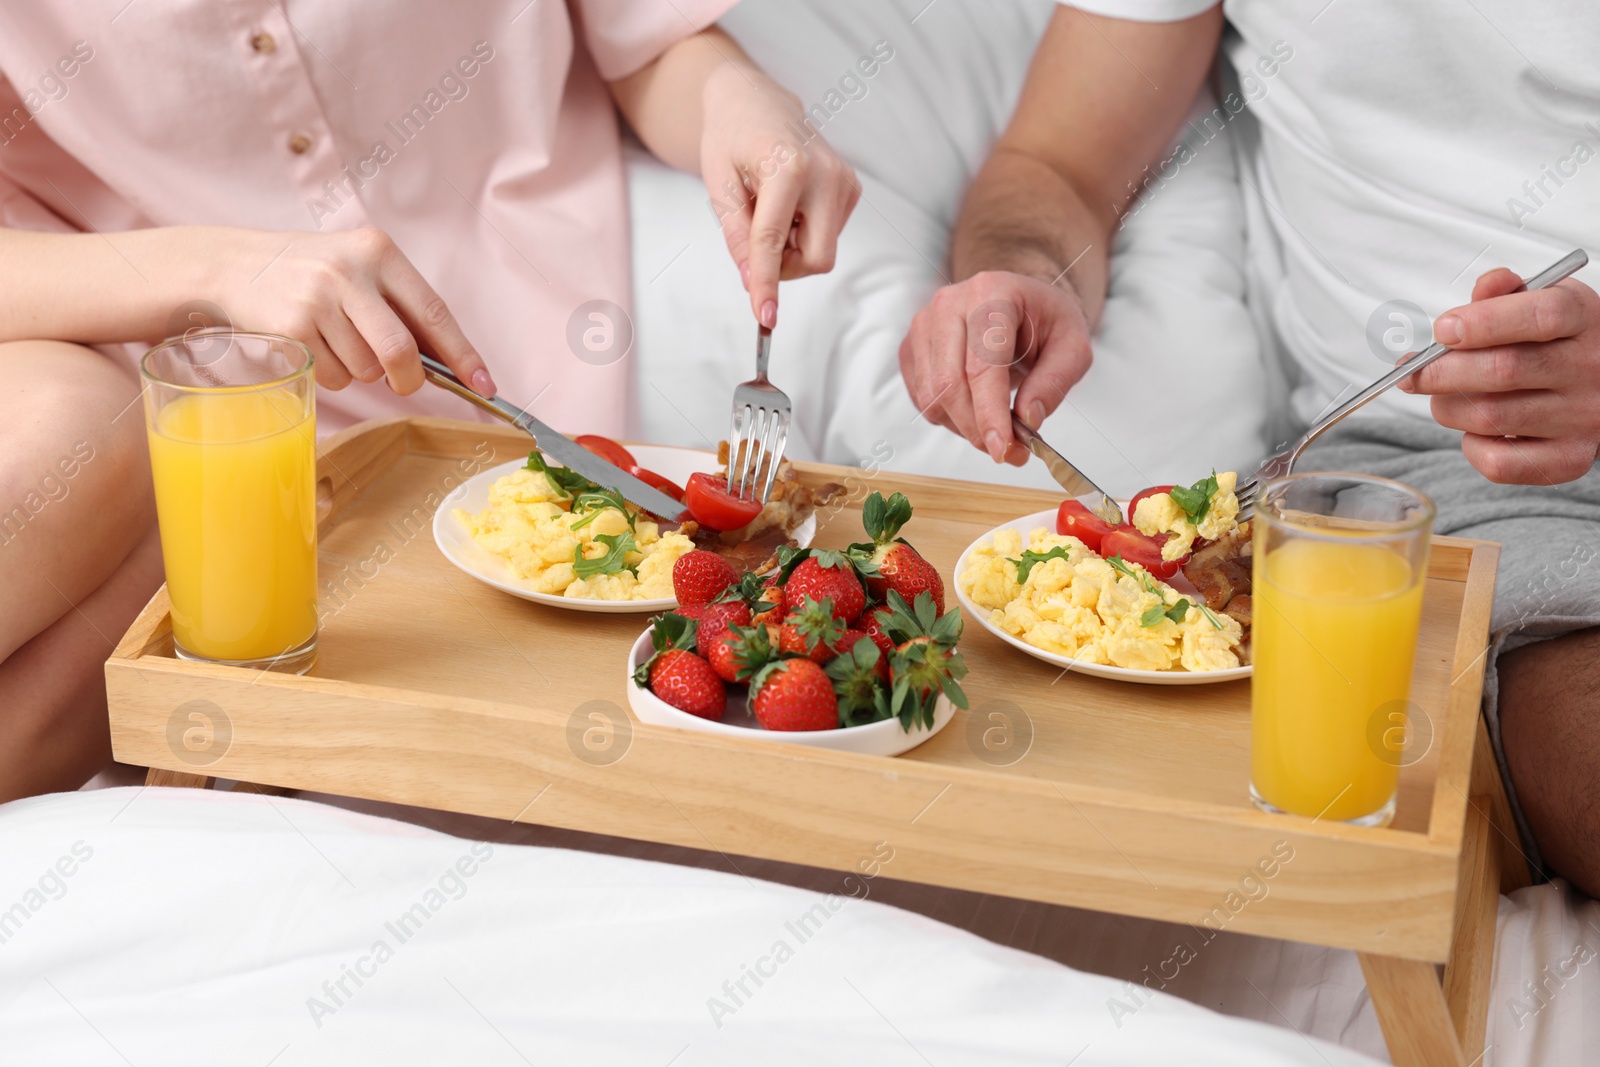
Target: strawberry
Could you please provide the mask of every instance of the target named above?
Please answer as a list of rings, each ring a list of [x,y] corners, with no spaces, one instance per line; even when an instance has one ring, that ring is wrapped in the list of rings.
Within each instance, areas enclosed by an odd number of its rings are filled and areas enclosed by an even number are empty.
[[[737,576],[731,564],[716,553],[701,549],[695,549],[678,558],[673,565],[672,580],[674,594],[680,605],[706,604],[715,600],[737,581]]]
[[[727,632],[730,626],[748,626],[751,622],[751,608],[742,599],[721,600],[705,605],[699,614],[696,642],[696,650],[703,656],[709,655],[709,650],[715,646],[719,638]]]
[[[826,665],[825,671],[832,681],[839,704],[840,726],[862,725],[891,717],[887,701],[889,673],[885,655],[865,635],[856,634],[856,640],[843,647],[843,651]]]
[[[944,585],[938,570],[897,534],[912,515],[911,505],[903,494],[895,493],[885,500],[880,492],[873,492],[864,503],[862,512],[863,526],[873,542],[851,545],[849,551],[870,594],[878,600],[885,600],[889,591],[897,592],[909,603],[915,602],[920,593],[927,592],[932,596],[935,609],[942,614],[944,610]]]
[[[786,609],[792,612],[808,598],[818,602],[831,601],[834,617],[851,624],[866,607],[866,595],[852,562],[844,553],[833,550],[811,550],[788,570],[786,577],[781,578]]]
[[[747,627],[732,625],[710,647],[707,657],[714,671],[728,683],[745,683],[759,670],[774,658],[775,653],[768,638],[767,628],[763,626]]]
[[[654,694],[672,706],[696,716],[714,721],[720,720],[725,712],[726,691],[722,680],[707,661],[694,653],[680,649],[668,649],[655,658],[649,673],[649,687]]]
[[[831,648],[834,656],[842,655],[852,649],[857,642],[867,636],[862,630],[848,628],[832,643]]]
[[[780,627],[777,647],[782,654],[804,656],[821,663],[835,655],[839,640],[847,631],[846,625],[834,616],[831,602],[826,600],[819,602],[808,597],[797,606],[792,608]]]
[[[784,604],[784,594],[782,589],[777,583],[777,575],[774,574],[762,585],[752,606],[754,623],[775,623],[781,621]]]
[[[716,722],[723,717],[726,701],[726,691],[722,680],[707,661],[688,649],[695,645],[697,625],[694,620],[679,614],[669,612],[655,619],[651,632],[654,654],[634,671],[634,683],[646,686],[658,697],[675,708]]]
[[[831,680],[820,665],[809,659],[790,658],[776,660],[761,669],[751,681],[751,711],[765,729],[779,731],[804,731],[834,729],[839,726],[838,702]]]
[[[884,631],[884,624],[893,614],[887,606],[877,606],[867,611],[862,617],[861,622],[865,635],[869,637],[885,656],[894,650],[895,642]],[[887,663],[886,657],[882,662]]]
[[[892,589],[889,593],[890,616],[884,623],[884,632],[897,643],[889,658],[891,684],[888,700],[889,713],[899,718],[906,731],[919,724],[931,729],[937,697],[942,693],[958,707],[967,708],[967,698],[957,681],[968,673],[963,658],[955,647],[963,629],[959,608],[939,615],[929,592],[922,592],[912,607]]]

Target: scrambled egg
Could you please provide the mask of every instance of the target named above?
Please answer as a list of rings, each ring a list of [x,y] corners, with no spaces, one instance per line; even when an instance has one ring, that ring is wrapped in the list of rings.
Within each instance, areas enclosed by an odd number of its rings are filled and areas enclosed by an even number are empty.
[[[1240,505],[1234,491],[1237,484],[1237,475],[1234,471],[1216,474],[1218,489],[1211,495],[1210,505],[1199,523],[1195,524],[1168,493],[1157,493],[1141,500],[1131,520],[1140,532],[1153,536],[1166,532],[1173,534],[1162,547],[1162,558],[1169,561],[1181,559],[1188,554],[1197,537],[1216,540],[1235,527]]]
[[[535,591],[569,597],[608,600],[641,600],[673,597],[671,571],[677,559],[695,547],[688,537],[673,531],[662,536],[656,523],[640,515],[635,520],[633,537],[640,550],[623,555],[623,564],[636,569],[578,579],[573,564],[580,547],[585,559],[601,558],[609,551],[606,544],[595,539],[600,535],[617,535],[629,530],[627,518],[614,508],[576,515],[570,513],[571,502],[543,472],[521,469],[496,480],[489,489],[489,507],[476,516],[457,508],[453,514],[478,544],[504,561],[516,576],[528,580]],[[592,520],[575,530],[573,525],[592,515]]]
[[[1031,532],[1025,547],[1022,535],[1013,529],[997,531],[991,542],[976,546],[958,578],[962,589],[977,605],[989,610],[992,624],[1040,649],[1084,662],[1145,670],[1216,670],[1237,667],[1241,627],[1227,615],[1205,612],[1137,564],[1126,565],[1133,575],[1122,573],[1075,538],[1057,535],[1042,527]],[[1067,558],[1052,558],[1034,564],[1024,583],[1016,579],[1024,547],[1039,554],[1063,548]],[[1162,611],[1146,626],[1143,620],[1156,608],[1174,609],[1181,598],[1190,603],[1178,622]]]

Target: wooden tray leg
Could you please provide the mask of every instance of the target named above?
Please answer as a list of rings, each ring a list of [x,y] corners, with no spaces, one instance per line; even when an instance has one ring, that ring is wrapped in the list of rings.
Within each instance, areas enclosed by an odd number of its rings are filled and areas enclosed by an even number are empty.
[[[1360,962],[1393,1062],[1399,1067],[1475,1067],[1483,1058],[1495,945],[1496,924],[1503,853],[1491,823],[1492,797],[1486,794],[1474,796],[1467,813],[1451,956],[1441,978],[1436,964],[1361,953]]]
[[[156,768],[149,768],[145,782],[147,786],[186,787],[205,789],[212,788],[215,778]]]
[[[1435,963],[1360,953],[1359,958],[1392,1061],[1398,1067],[1467,1067],[1469,1061],[1462,1053]]]
[[[1451,956],[1444,970],[1443,989],[1462,1049],[1474,1056],[1484,1048],[1496,940],[1499,893],[1506,850],[1490,821],[1491,797],[1474,796],[1467,812],[1463,843],[1462,870]],[[1509,862],[1520,862],[1520,857],[1511,856]]]
[[[248,793],[279,797],[293,797],[298,795],[298,790],[268,785],[244,782],[237,782],[234,786],[232,792],[237,793]]]

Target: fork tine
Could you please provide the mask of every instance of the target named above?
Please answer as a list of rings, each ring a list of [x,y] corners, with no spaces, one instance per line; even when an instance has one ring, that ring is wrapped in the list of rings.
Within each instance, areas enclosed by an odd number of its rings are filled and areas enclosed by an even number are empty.
[[[759,499],[765,504],[769,497],[774,484],[778,467],[782,459],[790,426],[791,414],[788,409],[782,409],[775,412],[775,424],[774,439],[768,450],[768,468]]]
[[[742,468],[742,474],[736,495],[742,498],[752,496],[759,481],[759,472],[763,451],[763,439],[766,432],[768,412],[764,406],[753,410],[750,432],[747,443],[747,456]]]
[[[747,416],[746,431],[740,467],[740,479],[734,490],[736,496],[744,497],[747,493],[747,486],[751,483],[755,466],[759,462],[760,444],[760,437],[763,427],[763,410],[753,402],[746,405]]]
[[[756,462],[751,466],[750,499],[759,499],[763,504],[765,499],[760,497],[760,490],[763,483],[764,472],[763,467],[770,463],[770,440],[776,432],[778,419],[778,410],[762,407],[763,418]]]
[[[736,402],[731,410],[728,443],[729,447],[727,469],[727,491],[732,494],[736,475],[739,469],[741,439],[744,426],[747,407]]]

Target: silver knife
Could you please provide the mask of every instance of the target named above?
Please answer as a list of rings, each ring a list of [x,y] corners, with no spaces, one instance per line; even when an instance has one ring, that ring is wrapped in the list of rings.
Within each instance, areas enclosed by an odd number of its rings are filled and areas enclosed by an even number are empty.
[[[528,433],[541,453],[603,487],[617,490],[626,501],[660,518],[681,523],[690,516],[683,504],[583,447],[521,409],[498,397],[484,398],[469,388],[447,366],[423,354],[422,359],[427,380]]]
[[[1055,480],[1074,498],[1090,498],[1085,505],[1101,519],[1113,525],[1123,525],[1126,521],[1121,508],[1116,501],[1013,414],[1013,429],[1019,440],[1038,458],[1042,460]]]

